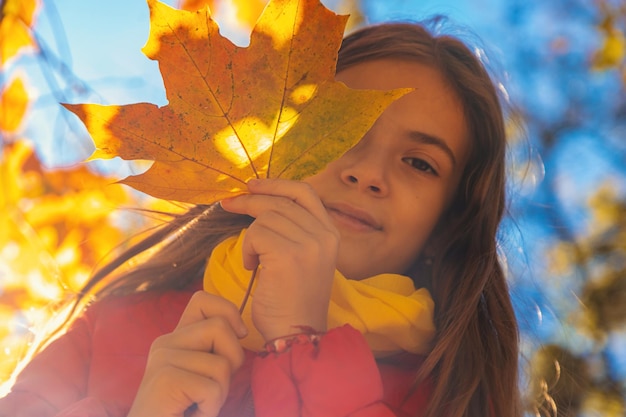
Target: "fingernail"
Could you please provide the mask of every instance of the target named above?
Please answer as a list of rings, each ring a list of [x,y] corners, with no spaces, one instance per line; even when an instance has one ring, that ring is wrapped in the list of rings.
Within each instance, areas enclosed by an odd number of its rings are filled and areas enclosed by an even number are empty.
[[[248,180],[246,184],[249,186],[254,186],[260,183],[261,181],[259,179],[253,178],[249,180]]]
[[[234,197],[228,197],[230,198],[226,198],[219,201],[220,206],[223,208],[224,208],[224,204],[228,205],[229,203],[233,198]]]
[[[242,338],[248,335],[248,331],[245,325],[243,324],[239,327],[238,332],[238,334],[240,338]]]

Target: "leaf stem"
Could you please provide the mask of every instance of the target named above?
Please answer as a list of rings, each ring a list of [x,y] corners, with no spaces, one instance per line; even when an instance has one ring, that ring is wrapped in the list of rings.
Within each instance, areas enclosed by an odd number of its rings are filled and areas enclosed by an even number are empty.
[[[259,267],[258,264],[257,266],[252,273],[248,286],[244,295],[244,297],[240,306],[239,311],[240,315],[242,314],[244,310],[251,292]]]

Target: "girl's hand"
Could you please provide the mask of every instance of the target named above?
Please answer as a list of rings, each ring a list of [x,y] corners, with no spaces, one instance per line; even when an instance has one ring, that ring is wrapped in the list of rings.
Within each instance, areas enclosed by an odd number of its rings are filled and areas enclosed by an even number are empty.
[[[246,335],[247,331],[240,317],[236,306],[223,298],[200,291],[193,295],[173,332],[159,337],[152,344],[143,378],[128,417],[185,416],[212,417],[217,416],[228,394],[231,375],[244,363],[244,352],[238,340]]]
[[[231,212],[249,215],[256,218],[246,233],[243,245],[244,266],[251,270],[261,265],[251,306],[253,322],[266,341],[298,332],[297,326],[309,326],[319,331],[326,330],[327,314],[339,243],[339,234],[318,196],[308,184],[291,180],[268,179],[248,182],[249,193],[222,201],[222,208]]]

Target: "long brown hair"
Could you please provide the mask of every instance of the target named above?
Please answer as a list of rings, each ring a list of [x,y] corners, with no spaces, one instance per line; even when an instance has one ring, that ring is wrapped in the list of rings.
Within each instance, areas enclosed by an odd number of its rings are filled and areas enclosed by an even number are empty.
[[[422,25],[410,23],[390,23],[365,28],[346,37],[339,52],[337,72],[363,61],[389,57],[413,60],[432,66],[442,73],[463,104],[472,142],[472,151],[455,198],[436,234],[447,238],[439,245],[431,266],[421,268],[413,279],[431,289],[436,304],[435,317],[437,332],[434,347],[416,378],[416,382],[427,376],[433,379],[434,390],[425,416],[482,417],[493,415],[500,417],[517,417],[521,415],[518,390],[518,332],[505,278],[498,256],[496,235],[505,207],[505,134],[502,108],[494,84],[482,63],[466,45],[455,37],[434,35]],[[155,291],[187,288],[201,279],[206,259],[217,244],[249,224],[252,219],[224,212],[218,204],[211,206],[196,206],[184,214],[175,216],[159,230],[126,251],[95,274],[86,284],[79,298],[92,294],[98,297],[142,291]],[[115,271],[137,255],[157,247],[151,257],[117,277]]]
[[[505,278],[499,259],[496,235],[505,209],[505,162],[506,142],[503,111],[497,88],[478,56],[456,37],[431,33],[423,26],[410,23],[394,23],[365,28],[347,37],[339,53],[338,72],[362,61],[385,58],[396,58],[412,60],[434,67],[443,75],[462,103],[469,130],[472,150],[454,201],[435,232],[438,246],[430,267],[422,266],[415,277],[432,291],[435,302],[435,322],[437,329],[435,344],[420,372],[420,379],[430,375],[434,381],[434,390],[425,416],[480,417],[492,415],[500,417],[521,417],[520,397],[518,387],[518,329]]]

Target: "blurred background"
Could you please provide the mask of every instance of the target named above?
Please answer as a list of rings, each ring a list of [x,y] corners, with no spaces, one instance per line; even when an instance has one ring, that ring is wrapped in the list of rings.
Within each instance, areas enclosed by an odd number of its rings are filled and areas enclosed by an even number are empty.
[[[522,331],[522,385],[528,404],[528,415],[589,416],[626,416],[626,1],[616,0],[330,0],[323,3],[336,12],[350,14],[349,29],[386,20],[420,20],[440,13],[450,19],[442,28],[467,40],[493,72],[509,107],[509,212],[500,231],[502,256],[507,265],[511,290]],[[178,205],[152,199],[114,182],[145,167],[116,160],[84,162],[93,151],[93,143],[82,125],[60,103],[94,102],[104,104],[148,103],[167,104],[158,66],[140,52],[149,32],[148,8],[144,0],[1,0],[0,7],[0,383],[7,380],[19,360],[58,315],[58,304],[70,297],[101,262],[140,231],[153,225],[159,220],[134,212],[133,206],[177,211]],[[182,0],[165,2],[172,6],[193,10],[209,5],[225,36],[243,47],[265,0]]]

